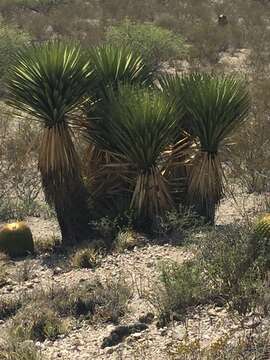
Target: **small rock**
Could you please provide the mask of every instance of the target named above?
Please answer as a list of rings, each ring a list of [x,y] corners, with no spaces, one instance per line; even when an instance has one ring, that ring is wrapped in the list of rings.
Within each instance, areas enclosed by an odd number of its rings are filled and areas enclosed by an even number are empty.
[[[6,286],[5,290],[8,292],[12,292],[13,290],[13,286],[9,285],[10,286]]]
[[[112,354],[114,352],[114,348],[112,347],[111,347],[107,349],[106,354]]]
[[[148,327],[146,324],[142,323],[133,323],[135,324],[127,325],[122,325],[118,326],[113,330],[109,336],[104,338],[102,343],[101,348],[110,347],[117,345],[121,342],[122,342],[124,338],[130,335],[147,329]]]
[[[135,334],[131,334],[130,337],[135,340],[137,340],[141,338],[141,333],[133,333]]]
[[[150,312],[148,312],[148,313],[139,317],[139,322],[147,324],[151,324],[153,322],[154,318],[154,314]]]
[[[62,268],[58,267],[57,267],[53,270],[53,274],[56,275],[60,274],[62,272]]]
[[[261,323],[261,321],[257,319],[257,320],[250,319],[245,325],[245,327],[250,329],[254,329],[260,325]]]
[[[174,336],[176,339],[181,341],[182,340],[186,337],[186,329],[182,326],[176,326],[174,330]]]
[[[210,316],[214,317],[219,316],[219,315],[216,310],[217,309],[209,309],[207,312],[209,316]]]
[[[161,336],[166,336],[167,335],[167,331],[168,331],[167,327],[163,327],[165,328],[161,328],[160,327],[159,332]]]

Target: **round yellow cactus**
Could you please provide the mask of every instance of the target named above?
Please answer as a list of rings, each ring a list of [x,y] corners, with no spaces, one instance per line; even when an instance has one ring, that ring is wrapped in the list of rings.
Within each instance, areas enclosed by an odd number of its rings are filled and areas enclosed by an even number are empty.
[[[34,245],[32,233],[29,227],[23,222],[16,222],[14,223],[10,223],[3,226],[0,230],[0,252],[6,253],[12,257],[19,257],[27,255],[33,253],[34,249]]]

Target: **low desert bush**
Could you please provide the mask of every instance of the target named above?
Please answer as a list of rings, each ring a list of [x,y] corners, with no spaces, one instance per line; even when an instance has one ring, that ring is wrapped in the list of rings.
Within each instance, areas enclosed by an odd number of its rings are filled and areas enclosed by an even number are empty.
[[[19,298],[15,296],[6,296],[2,295],[1,297],[0,295],[0,320],[4,320],[10,317],[15,315],[22,306],[22,300]]]
[[[16,263],[16,267],[14,275],[15,281],[16,281],[21,284],[22,283],[31,279],[33,274],[33,264],[30,259],[27,259],[23,261],[17,264]]]
[[[97,267],[99,263],[100,259],[100,257],[98,253],[95,249],[90,248],[86,248],[84,249],[80,249],[76,251],[72,258],[72,265],[77,268],[84,268],[93,269]]]
[[[3,23],[0,18],[0,82],[6,74],[7,69],[10,64],[15,53],[29,42],[30,38],[28,34],[25,33],[13,25],[10,25]]]
[[[179,206],[178,210],[167,211],[164,216],[160,217],[158,223],[157,227],[155,230],[158,236],[164,236],[175,243],[179,244],[183,244],[188,242],[193,236],[195,232],[199,232],[202,227],[207,228],[204,224],[204,220],[200,217],[196,213],[192,208],[187,208],[183,206]]]
[[[101,217],[91,222],[93,227],[101,238],[103,239],[107,247],[110,248],[112,245],[117,235],[120,231],[124,231],[127,229],[133,229],[135,225],[135,221],[134,212],[127,210],[121,212],[116,216],[107,216]]]
[[[21,342],[16,338],[14,338],[11,334],[10,336],[0,342],[0,356],[1,360],[42,360],[43,358],[40,352],[32,341],[25,341]]]
[[[231,140],[233,144],[228,158],[228,162],[230,169],[230,174],[234,181],[243,187],[247,192],[252,193],[254,192],[261,193],[270,191],[270,152],[269,148],[270,138],[270,122],[268,114],[270,109],[268,101],[270,93],[270,81],[260,69],[260,54],[257,54],[259,59],[254,63],[254,70],[252,74],[252,79],[250,85],[250,89],[252,104],[250,115],[250,120],[235,134]]]
[[[267,359],[269,355],[270,337],[270,333],[265,331],[259,332],[258,330],[254,332],[249,331],[238,337],[233,339],[228,335],[223,336],[218,338],[207,347],[203,347],[199,340],[191,340],[187,337],[183,342],[169,349],[168,353],[173,360],[198,360],[202,359],[213,360],[232,360],[245,359],[249,360],[258,359]]]
[[[7,258],[6,254],[2,253],[0,253],[0,288],[6,285],[7,281],[7,271],[6,273]]]
[[[133,23],[129,20],[126,20],[122,23],[108,27],[106,35],[106,41],[110,44],[117,46],[129,47],[136,52],[140,53],[148,64],[156,66],[160,65],[161,62],[182,58],[186,51],[183,39],[179,34],[176,34],[169,30],[155,25],[151,23],[147,23],[139,24]]]
[[[229,226],[222,230],[209,232],[204,241],[202,241],[199,247],[199,257],[207,279],[209,286],[213,287],[215,292],[221,300],[225,302],[233,309],[237,310],[240,314],[244,314],[256,308],[260,298],[261,289],[266,275],[265,268],[264,258],[261,256],[262,252],[259,248],[259,242],[254,245],[254,237],[251,229],[235,225]]]
[[[152,292],[150,292],[149,301],[157,309],[159,316],[159,325],[161,326],[165,325],[168,321],[174,318],[180,318],[185,315],[188,309],[205,301],[206,296],[210,296],[206,292],[206,288],[202,276],[202,270],[200,267],[198,262],[194,261],[188,261],[180,265],[178,263],[172,262],[162,263],[160,270],[160,284],[155,284]]]
[[[187,261],[182,264],[174,263],[165,263],[161,268],[159,285],[155,285],[149,301],[157,308],[161,322],[164,323],[172,317],[184,315],[189,307],[208,302],[213,302],[219,305],[227,305],[229,309],[243,315],[255,310],[266,314],[269,309],[266,304],[269,294],[269,282],[267,273],[268,255],[264,250],[264,244],[256,240],[251,229],[235,225],[221,229],[209,231],[204,238],[198,239],[196,254],[192,261]]]
[[[68,328],[67,322],[63,320],[51,309],[47,305],[40,303],[38,304],[34,302],[26,306],[21,309],[13,319],[11,327],[10,332],[14,337],[19,339],[19,341],[30,340],[39,341],[43,341],[46,339],[53,340],[57,338],[60,334],[65,334]]]
[[[0,104],[1,115],[0,116],[0,180],[1,184],[0,195],[0,217],[2,221],[13,219],[22,219],[27,216],[40,216],[41,214],[47,216],[50,212],[48,207],[43,200],[40,176],[37,166],[37,154],[39,130],[37,126],[34,126],[27,121],[20,120],[20,122],[16,121],[10,108]]]
[[[258,192],[256,193],[269,192],[270,190],[270,160],[269,141],[270,132],[269,119],[256,118],[243,127],[234,137],[232,140],[235,143],[232,148],[228,162],[230,171],[229,170],[229,175],[235,183],[239,184],[243,189],[249,193]]]
[[[131,292],[129,287],[123,279],[118,280],[108,279],[102,283],[99,279],[92,282],[86,282],[76,287],[69,289],[65,288],[59,289],[52,289],[52,291],[46,294],[40,295],[43,297],[45,296],[49,305],[55,312],[64,317],[73,316],[77,318],[83,317],[93,322],[112,322],[117,323],[120,317],[124,315],[127,309],[127,303],[131,296]]]
[[[124,316],[127,310],[127,303],[131,296],[131,292],[130,288],[127,283],[123,280],[112,280],[107,279],[105,283],[98,281],[94,284],[94,293],[93,291],[95,307],[94,320],[97,321],[118,323],[119,319]],[[90,290],[91,290],[91,285],[89,286]]]
[[[61,246],[61,242],[60,238],[54,235],[54,236],[49,237],[45,238],[38,238],[34,239],[35,245],[35,250],[36,252],[41,254],[53,252],[58,248]]]

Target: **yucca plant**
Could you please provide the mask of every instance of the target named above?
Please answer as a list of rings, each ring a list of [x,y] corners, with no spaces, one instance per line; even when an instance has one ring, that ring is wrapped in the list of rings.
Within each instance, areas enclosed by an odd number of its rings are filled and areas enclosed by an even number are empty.
[[[87,122],[91,122],[91,119],[96,117],[97,112],[100,116],[99,108],[105,107],[108,100],[108,92],[112,91],[117,92],[120,85],[124,83],[127,84],[138,84],[148,87],[153,83],[154,75],[154,70],[145,64],[141,56],[127,48],[118,48],[107,45],[94,48],[89,51],[89,58],[93,67],[95,79],[94,83],[95,87],[90,86],[89,100],[84,106]],[[108,173],[104,169],[104,165],[113,164],[114,169],[119,159],[106,151],[102,151],[93,144],[91,142],[87,150],[85,162],[87,177],[89,181],[92,193],[99,203],[103,203],[104,208],[111,207],[112,199],[119,195],[119,187],[126,187],[125,181],[121,180],[116,171]],[[129,196],[126,192],[122,191],[121,198],[118,198],[118,203],[128,201]],[[107,195],[107,199],[103,199],[105,191]]]
[[[174,206],[171,198],[168,185],[162,174],[162,166],[160,166],[160,158],[162,153],[171,143],[175,133],[179,128],[179,118],[176,116],[174,102],[169,102],[160,92],[125,85],[118,89],[117,95],[113,90],[108,92],[108,100],[98,112],[98,116],[90,121],[87,131],[88,138],[99,148],[118,158],[118,162],[107,166],[108,171],[116,170],[127,183],[131,184],[132,196],[130,207],[134,209],[138,218],[151,221],[165,210]]]
[[[62,234],[63,242],[69,244],[77,241],[88,234],[87,194],[80,175],[80,162],[72,138],[72,115],[83,101],[93,72],[90,68],[89,62],[86,62],[79,46],[71,43],[63,43],[59,41],[51,41],[44,44],[29,47],[18,53],[14,62],[9,71],[8,92],[8,103],[17,109],[23,118],[27,113],[32,119],[37,120],[41,123],[43,130],[39,153],[39,167],[41,174],[43,187],[47,201],[55,207],[56,212]]]
[[[188,172],[188,196],[191,203],[195,204],[198,210],[206,219],[208,223],[213,223],[215,214],[215,210],[221,199],[223,194],[223,173],[220,156],[220,150],[228,138],[246,118],[248,114],[250,103],[249,95],[246,82],[231,75],[221,75],[217,76],[203,73],[201,74],[196,73],[189,75],[165,79],[162,83],[167,94],[171,93],[175,98],[179,97],[184,103],[185,114],[183,123],[186,130],[189,131],[193,138],[197,143],[197,152],[193,160],[193,163]]]
[[[90,49],[89,53],[89,57],[94,69],[96,80],[96,99],[99,100],[106,96],[106,89],[110,86],[117,90],[118,85],[122,83],[127,83],[132,84],[137,83],[145,85],[149,85],[153,82],[155,74],[154,69],[145,63],[141,55],[128,48],[119,47],[119,48],[108,45],[105,45]],[[91,95],[93,91],[91,87]]]

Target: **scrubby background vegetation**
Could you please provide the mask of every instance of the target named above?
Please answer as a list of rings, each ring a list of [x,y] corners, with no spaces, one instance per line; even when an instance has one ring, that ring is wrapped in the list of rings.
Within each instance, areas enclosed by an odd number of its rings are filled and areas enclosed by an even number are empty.
[[[269,75],[270,5],[268,1],[256,0],[197,1],[161,0],[136,1],[126,0],[1,0],[0,6],[0,222],[25,219],[30,216],[54,220],[54,213],[44,200],[40,176],[37,166],[40,125],[27,118],[19,121],[11,108],[4,103],[6,93],[5,80],[14,55],[27,44],[36,44],[52,39],[72,39],[80,42],[83,48],[95,45],[107,44],[127,46],[142,54],[147,64],[161,72],[178,73],[202,70],[218,73],[241,73],[246,79],[251,96],[251,110],[247,121],[230,139],[231,146],[222,150],[222,161],[226,177],[226,196],[231,199],[238,212],[239,224],[222,222],[210,230],[191,210],[181,209],[166,214],[150,240],[140,237],[133,228],[133,213],[125,213],[112,218],[96,216],[93,222],[101,242],[90,244],[82,244],[79,248],[63,250],[54,236],[46,235],[36,244],[37,255],[47,276],[63,276],[82,271],[100,271],[101,279],[74,281],[73,287],[57,289],[50,285],[45,289],[34,288],[33,294],[28,291],[33,287],[32,266],[40,268],[32,258],[20,264],[15,262],[17,271],[6,257],[1,259],[0,276],[0,320],[9,325],[6,337],[0,344],[0,358],[11,360],[35,360],[43,357],[40,343],[60,339],[88,324],[87,331],[93,331],[97,324],[120,323],[127,313],[134,294],[148,304],[155,317],[155,325],[163,330],[156,335],[159,340],[168,335],[170,323],[185,324],[183,337],[167,344],[165,358],[180,359],[263,359],[269,356],[269,257],[269,234],[262,240],[254,235],[254,219],[257,215],[256,209],[251,213],[246,208],[243,199],[251,199],[261,211],[270,211],[270,123],[269,110],[270,82]],[[131,284],[121,278],[113,281],[103,275],[103,267],[113,271],[118,267],[110,257],[115,254],[121,271],[125,273],[125,262],[130,260],[128,252],[140,248],[130,269],[145,256],[143,247],[150,242],[156,257],[159,252],[166,257],[166,253],[162,244],[168,242],[185,253],[185,262],[173,262],[174,251],[154,269],[148,259],[139,265],[141,273]],[[202,347],[199,336],[194,339],[189,333],[188,321],[190,314],[198,316],[200,322],[206,315],[211,321],[223,309],[238,327],[231,326],[231,332],[214,339],[210,347]],[[148,340],[130,356],[135,359],[149,355]],[[147,267],[149,278],[156,271],[153,281],[146,289],[141,277]],[[19,295],[6,296],[8,287],[24,286]],[[84,152],[86,145],[78,135],[76,146],[80,154]],[[220,24],[218,18],[221,13],[227,16],[228,24]],[[112,353],[106,353],[103,358],[112,358]],[[230,341],[236,335],[237,341]]]

